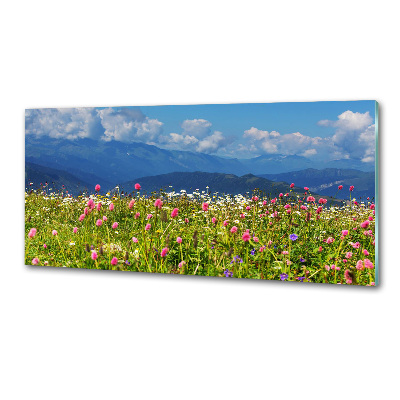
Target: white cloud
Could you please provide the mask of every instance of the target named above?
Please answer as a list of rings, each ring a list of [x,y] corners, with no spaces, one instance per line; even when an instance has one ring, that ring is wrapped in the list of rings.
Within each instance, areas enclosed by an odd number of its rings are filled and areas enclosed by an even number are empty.
[[[208,136],[211,132],[211,129],[212,123],[204,119],[194,119],[192,120],[186,120],[182,122],[181,126],[183,130],[183,135],[193,136],[199,139],[202,139]]]

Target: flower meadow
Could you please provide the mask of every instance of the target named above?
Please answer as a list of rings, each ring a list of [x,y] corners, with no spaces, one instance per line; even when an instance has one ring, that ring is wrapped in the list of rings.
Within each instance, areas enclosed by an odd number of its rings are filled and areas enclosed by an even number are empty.
[[[375,286],[375,205],[372,201],[358,202],[351,198],[354,187],[349,186],[349,201],[339,204],[323,198],[315,199],[305,186],[303,196],[291,191],[274,197],[255,192],[246,196],[210,194],[196,190],[192,193],[163,191],[143,196],[141,186],[136,183],[134,192],[129,194],[120,193],[118,187],[111,193],[101,194],[101,187],[97,183],[94,194],[74,197],[62,191],[54,193],[48,187],[25,191],[25,264],[32,265],[160,273],[292,281],[304,284],[308,282],[371,286]],[[347,190],[340,185],[337,190]]]

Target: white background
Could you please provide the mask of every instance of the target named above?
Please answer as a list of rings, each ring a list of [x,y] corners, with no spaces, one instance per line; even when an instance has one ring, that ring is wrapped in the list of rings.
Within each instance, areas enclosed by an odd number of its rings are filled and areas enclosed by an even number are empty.
[[[399,193],[398,170],[399,97],[398,12],[389,1],[283,1],[197,1],[70,1],[66,2],[42,1],[10,1],[2,4],[0,19],[1,60],[0,89],[1,166],[0,391],[1,399],[262,399],[399,399],[399,306],[400,302],[398,212]],[[380,244],[381,286],[376,288],[358,288],[166,276],[24,267],[23,263],[24,108],[57,107],[376,99],[381,103]]]

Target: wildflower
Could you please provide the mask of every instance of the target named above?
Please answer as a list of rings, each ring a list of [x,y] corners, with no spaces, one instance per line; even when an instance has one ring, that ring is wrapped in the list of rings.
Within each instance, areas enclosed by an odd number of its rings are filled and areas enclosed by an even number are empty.
[[[96,209],[97,207],[97,211],[100,211],[102,204],[100,201],[99,204],[98,202]]]
[[[84,220],[85,216],[85,214],[81,214],[79,218],[79,221],[82,222]]]
[[[342,230],[342,236],[347,236],[349,232],[347,231],[349,230]]]
[[[165,257],[167,254],[169,249],[167,248],[163,248],[161,252],[161,257]]]
[[[96,251],[92,251],[91,256],[92,260],[96,260],[98,257],[97,252]]]
[[[265,199],[262,204],[264,205],[262,206],[266,206],[267,205],[267,201]]]
[[[229,269],[225,269],[224,272],[225,277],[233,277],[233,272],[228,270]]]
[[[294,234],[292,234],[289,236],[290,240],[295,241],[298,239],[298,235]]]
[[[52,233],[53,236],[55,236],[59,233],[55,230],[53,230]]]
[[[364,250],[362,251],[365,256],[368,256],[369,254],[369,253],[366,249],[362,249]]]
[[[203,203],[202,206],[202,210],[204,211],[208,211],[209,204],[207,203]]]
[[[283,193],[280,193],[279,196],[280,198],[283,197]]]
[[[176,243],[180,243],[178,244],[182,243],[182,238],[181,237],[177,237],[176,241],[178,242]]]
[[[181,268],[187,263],[185,261],[181,261],[178,265],[179,268]]]
[[[252,201],[257,202],[259,199],[257,196],[253,196]]]
[[[148,214],[146,218],[148,219],[146,220],[150,220],[153,216],[152,214]]]
[[[107,220],[107,217],[105,216],[102,217],[104,222],[108,221]]]
[[[29,239],[30,238],[33,238],[36,234],[37,233],[37,229],[35,228],[31,228],[28,234]]]
[[[112,229],[116,229],[118,226],[118,222],[114,222],[112,225]]]
[[[245,232],[242,236],[242,240],[246,242],[250,240],[250,234],[247,232]]]
[[[373,269],[374,267],[373,263],[368,259],[364,259],[364,264],[366,268]]]
[[[130,208],[128,209],[132,209],[135,203],[135,200],[131,200],[128,206]]]
[[[79,228],[75,227],[73,229],[73,233],[77,233],[78,229]]]
[[[361,229],[362,228],[367,228],[369,226],[370,222],[371,221],[367,220],[363,222],[360,224]]]
[[[306,261],[306,260],[301,257],[300,258],[300,262],[303,263]]]
[[[156,199],[155,203],[154,204],[155,207],[161,209],[163,204],[164,203],[160,200],[162,199]]]
[[[306,277],[299,277],[295,278],[297,279],[301,282],[303,282],[305,278]]]
[[[235,226],[233,226],[230,231],[231,233],[235,233],[236,232],[238,228]]]
[[[263,252],[264,251],[266,247],[265,246],[261,246],[259,249],[259,252]]]
[[[323,249],[321,245],[318,249],[318,252],[322,252]]]
[[[350,244],[353,248],[358,249],[359,249],[360,245],[360,244],[359,242],[355,242],[357,243],[350,242]]]
[[[178,214],[178,208],[174,208],[172,212],[171,213],[171,218],[175,218]]]
[[[247,211],[251,209],[251,207],[250,206],[246,206],[246,209]]]
[[[87,204],[87,207],[92,210],[93,208],[94,210],[95,205],[93,200],[91,199],[90,199]]]
[[[96,222],[96,226],[98,226],[98,227],[102,225],[103,221],[100,219],[99,218]]]
[[[338,188],[338,190],[342,190],[343,189],[343,185],[339,185]]]
[[[141,185],[138,183],[136,183],[134,187],[136,188],[134,189],[140,191],[141,189]]]
[[[371,210],[374,210],[375,208],[375,204],[371,204],[370,207]]]
[[[216,224],[217,220],[214,216],[212,219],[212,223],[215,224]]]
[[[136,237],[132,237],[132,240],[134,243],[138,243],[138,239]]]
[[[145,227],[146,232],[147,231],[151,229],[151,224],[147,224]]]
[[[281,281],[285,281],[288,277],[288,274],[284,273],[280,274],[280,279]]]
[[[255,236],[253,237],[253,241],[257,243],[258,241],[259,243],[259,238]]]
[[[99,184],[98,183],[95,187],[95,191],[99,192],[101,188]]]
[[[289,266],[293,263],[289,260],[286,260],[286,264]]]
[[[289,253],[289,252],[285,250],[286,251],[282,251],[283,256],[284,255],[288,255]]]
[[[33,265],[37,265],[39,263],[39,259],[36,257],[32,259],[32,263]]]
[[[332,237],[328,237],[326,241],[327,244],[333,243],[334,242],[334,238]]]
[[[358,260],[356,265],[356,269],[359,270],[360,270],[364,269],[364,265],[362,260]]]
[[[354,186],[350,186],[349,191],[353,191],[354,190]]]
[[[251,251],[251,255],[254,256],[255,255],[255,251],[254,247]]]
[[[321,198],[319,200],[319,204],[326,204],[327,203],[327,199]]]
[[[223,227],[224,225],[226,227],[229,223],[228,219],[227,221],[226,219],[223,223]]]
[[[352,277],[349,270],[346,270],[344,274],[345,280],[346,278],[346,283],[348,284],[352,284]]]
[[[115,257],[113,257],[111,261],[111,265],[115,266],[116,264],[117,266],[118,261],[119,260]]]
[[[308,202],[315,202],[315,198],[312,196],[308,196],[307,199]]]
[[[134,217],[136,219],[138,219],[140,217],[140,213],[138,212],[137,212]]]
[[[275,198],[273,199],[271,199],[271,203],[274,204],[275,203],[277,199]]]
[[[113,211],[114,209],[114,204],[112,203],[110,203],[109,208],[110,211]]]
[[[304,190],[307,191],[310,189],[308,187],[304,187]]]
[[[329,265],[325,265],[324,267],[328,272],[330,270],[330,266]]]
[[[47,249],[47,245],[45,244],[43,244],[44,249]]]
[[[185,218],[185,223],[188,224],[189,223],[189,219],[187,218]]]
[[[345,258],[346,257],[348,259],[350,259],[352,257],[353,253],[351,252],[346,252]]]
[[[293,188],[295,186],[294,183],[291,183],[290,186],[290,188]]]
[[[89,214],[89,210],[87,206],[86,208],[85,206],[84,213],[85,216]]]

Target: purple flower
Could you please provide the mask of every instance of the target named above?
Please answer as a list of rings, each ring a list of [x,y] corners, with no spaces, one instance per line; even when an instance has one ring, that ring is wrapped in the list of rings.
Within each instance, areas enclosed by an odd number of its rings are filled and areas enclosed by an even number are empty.
[[[280,275],[280,280],[284,281],[288,278],[288,274],[284,273]]]
[[[251,255],[254,256],[255,255],[255,251],[254,247],[251,251]]]
[[[303,282],[305,278],[306,277],[297,277],[297,279],[301,282]]]
[[[225,269],[224,271],[225,277],[231,277],[233,276],[233,272],[228,270],[229,269]]]
[[[296,234],[292,234],[289,236],[290,240],[294,241],[298,239],[298,236]]]
[[[300,258],[300,262],[304,263],[306,260],[301,257]]]

